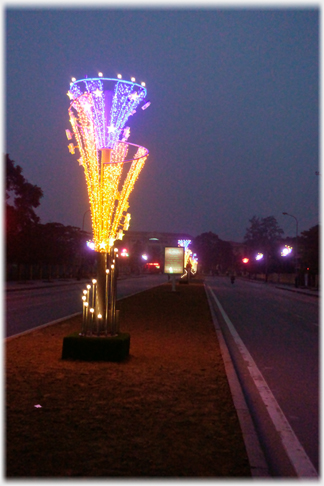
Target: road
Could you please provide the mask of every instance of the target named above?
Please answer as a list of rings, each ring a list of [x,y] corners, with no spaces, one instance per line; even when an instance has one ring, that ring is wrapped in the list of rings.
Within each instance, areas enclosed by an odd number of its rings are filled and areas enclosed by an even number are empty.
[[[79,282],[75,281],[71,282],[54,282],[52,283],[35,283],[28,285],[22,285],[8,286],[6,293],[6,326],[5,337],[10,337],[59,319],[78,313],[82,312],[81,296],[84,289],[89,281]],[[117,287],[117,299],[119,299],[134,294],[163,283],[167,281],[166,275],[146,275],[137,278],[119,279]]]
[[[228,346],[254,420],[272,474],[279,477],[292,476],[309,477],[318,472],[319,464],[319,299],[315,296],[304,295],[277,288],[274,285],[237,279],[232,286],[228,277],[207,277],[205,282],[221,328]]]

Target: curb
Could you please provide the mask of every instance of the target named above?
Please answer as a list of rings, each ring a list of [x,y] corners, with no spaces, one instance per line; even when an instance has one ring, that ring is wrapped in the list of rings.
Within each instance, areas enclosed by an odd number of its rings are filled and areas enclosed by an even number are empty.
[[[318,293],[312,293],[312,291],[306,291],[290,288],[280,286],[276,285],[275,288],[282,290],[285,290],[290,292],[297,293],[310,296],[313,297],[319,298],[319,294],[318,291],[313,291]]]
[[[79,284],[88,283],[92,280],[90,279],[84,279],[71,281],[65,282],[67,281],[43,281],[43,284],[37,284],[34,287],[34,281],[31,281],[32,283],[25,282],[17,283],[12,287],[4,286],[4,292],[10,292],[28,290],[33,290],[38,289],[49,288]],[[140,276],[124,277],[125,276],[118,277],[118,280],[124,280],[128,278],[139,278],[143,275],[138,275]],[[18,286],[21,285],[21,287]]]
[[[268,466],[259,441],[256,430],[253,423],[251,415],[244,397],[243,392],[236,373],[228,348],[226,344],[207,290],[206,284],[204,284],[206,294],[213,322],[220,347],[226,373],[234,404],[238,417],[248,458],[251,471],[252,478],[271,478]]]

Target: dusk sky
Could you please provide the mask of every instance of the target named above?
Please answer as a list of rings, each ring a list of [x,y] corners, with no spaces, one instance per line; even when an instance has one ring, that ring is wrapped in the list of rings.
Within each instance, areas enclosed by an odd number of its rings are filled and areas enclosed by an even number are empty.
[[[250,219],[255,215],[261,217],[274,216],[287,236],[295,236],[295,220],[281,212],[290,213],[298,219],[300,232],[318,224],[319,216],[319,128],[319,9],[301,8],[223,7],[211,4],[209,8],[188,7],[130,8],[64,9],[60,7],[13,8],[9,3],[5,12],[6,30],[5,89],[6,105],[5,122],[6,126],[5,151],[21,168],[28,181],[41,187],[45,194],[37,211],[42,223],[53,222],[82,227],[83,216],[89,205],[83,169],[77,161],[80,154],[70,155],[65,130],[70,128],[68,109],[70,101],[67,95],[72,78],[97,77],[100,70],[106,78],[116,78],[118,72],[128,81],[133,75],[137,82],[145,81],[151,106],[143,112],[140,108],[127,124],[132,130],[128,141],[148,148],[150,154],[130,197],[130,230],[186,233],[194,236],[210,231],[227,241],[242,241]],[[91,230],[89,213],[85,219],[85,230]]]

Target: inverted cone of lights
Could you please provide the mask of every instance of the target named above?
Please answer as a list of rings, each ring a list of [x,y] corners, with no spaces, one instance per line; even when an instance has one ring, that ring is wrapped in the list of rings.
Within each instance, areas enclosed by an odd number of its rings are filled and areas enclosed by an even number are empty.
[[[72,154],[77,147],[81,155],[79,162],[84,169],[90,203],[95,250],[101,252],[107,252],[116,239],[122,239],[124,230],[128,230],[130,218],[128,199],[139,174],[143,167],[149,153],[146,148],[126,142],[129,135],[129,129],[125,127],[127,119],[135,113],[136,108],[144,99],[146,95],[146,89],[142,86],[135,83],[115,79],[97,78],[87,79],[72,82],[68,94],[71,100],[69,111],[71,125],[78,144],[69,143],[69,149]],[[68,130],[66,135],[70,140],[70,134]],[[133,152],[136,148],[134,155],[127,155]],[[129,171],[123,170],[127,167]]]

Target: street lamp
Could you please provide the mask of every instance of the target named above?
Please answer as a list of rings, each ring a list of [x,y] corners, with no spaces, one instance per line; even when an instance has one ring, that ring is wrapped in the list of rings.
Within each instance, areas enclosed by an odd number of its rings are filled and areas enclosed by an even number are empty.
[[[287,215],[295,219],[296,223],[296,237],[295,254],[295,264],[296,282],[296,286],[298,286],[298,221],[296,217],[286,212],[281,213],[284,215]]]
[[[85,217],[88,212],[90,212],[90,209],[89,209],[85,211],[83,216],[82,229],[83,232],[84,228]]]

